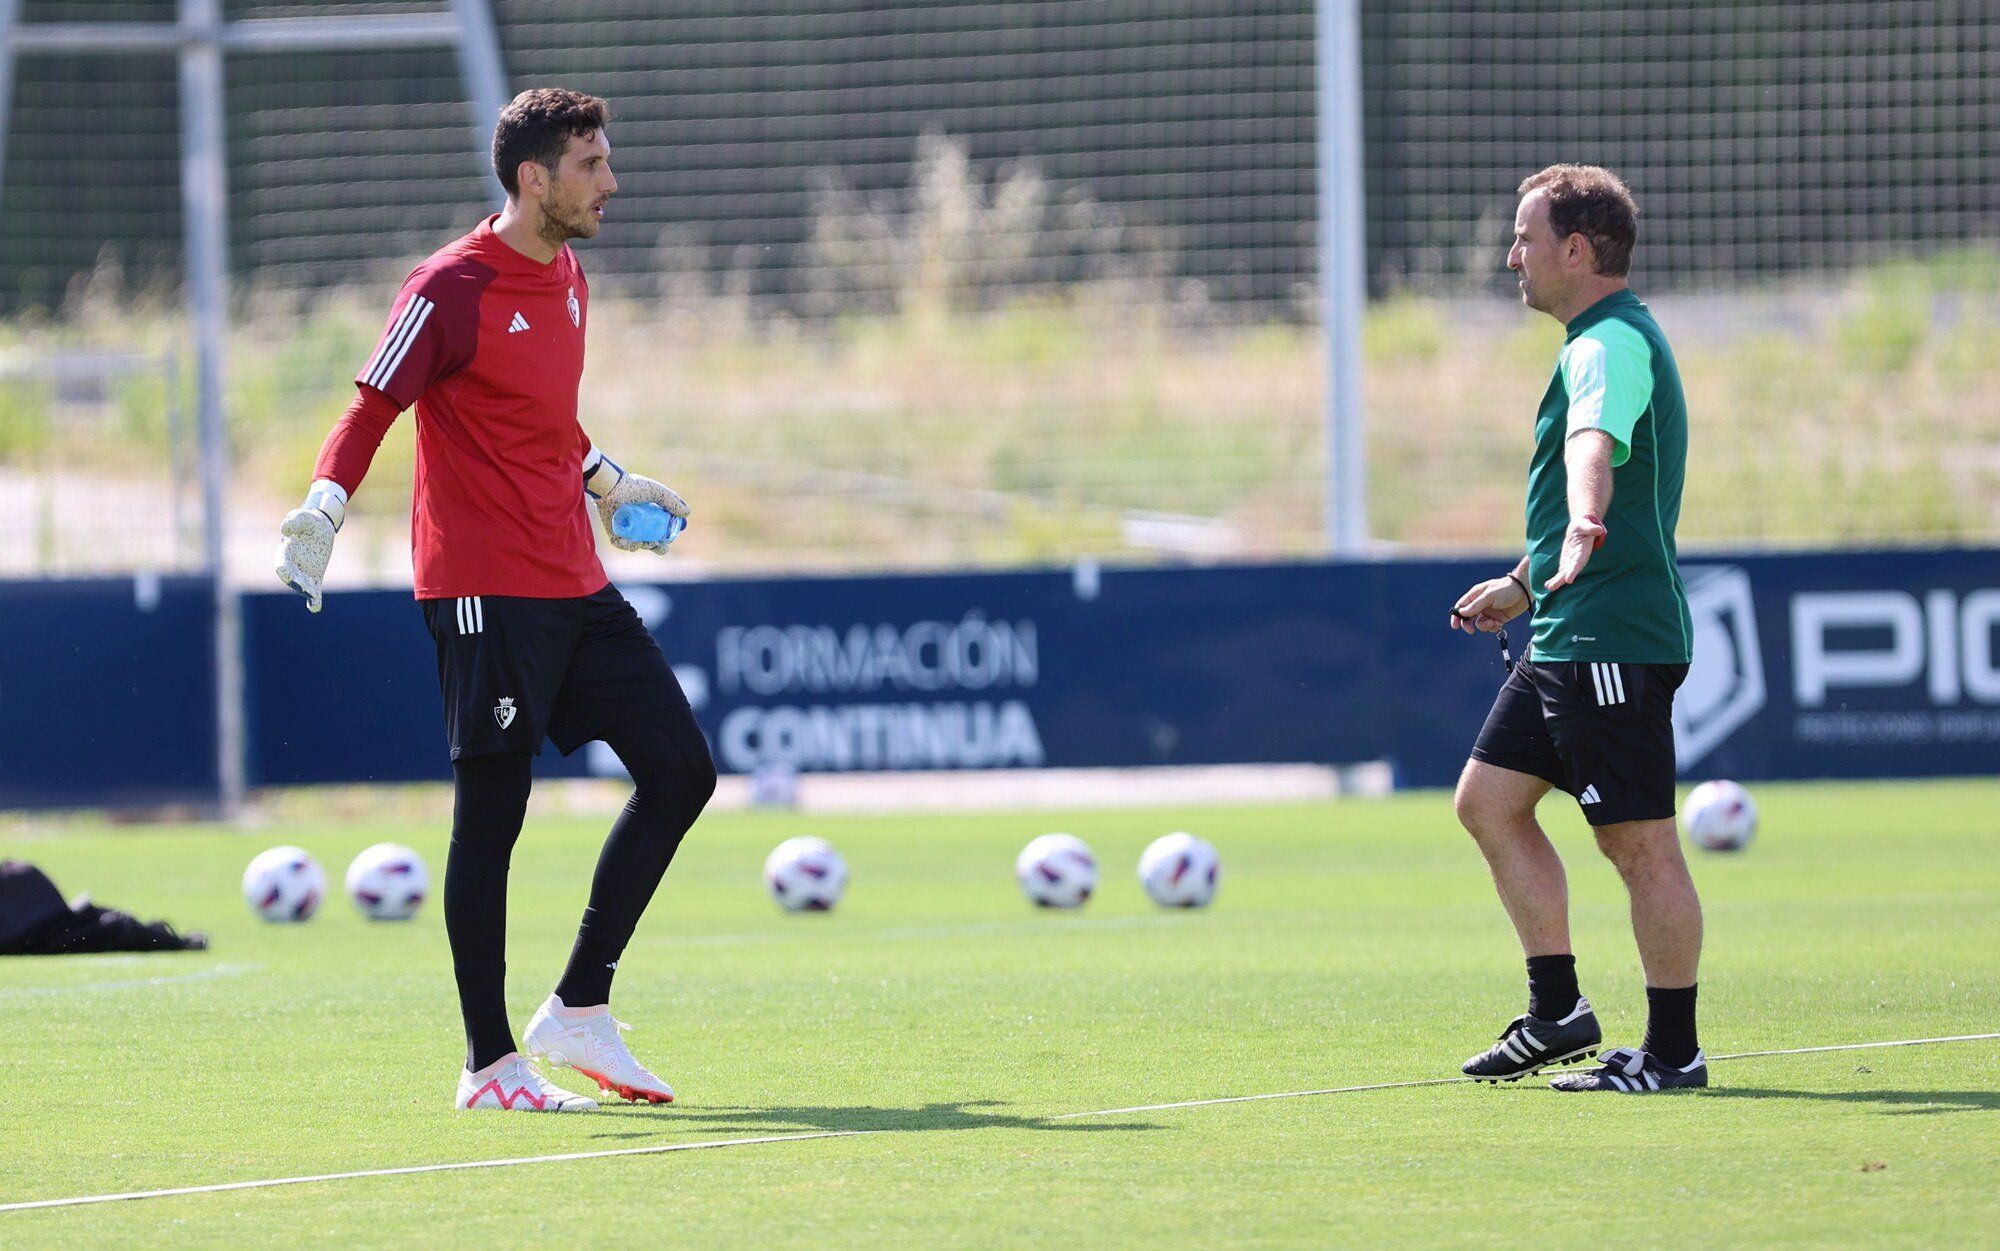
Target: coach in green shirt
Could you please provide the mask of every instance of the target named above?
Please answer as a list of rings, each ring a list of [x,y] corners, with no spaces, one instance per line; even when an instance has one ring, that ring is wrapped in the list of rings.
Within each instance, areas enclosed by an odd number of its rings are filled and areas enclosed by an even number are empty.
[[[1687,445],[1686,405],[1671,348],[1649,310],[1628,289],[1627,275],[1637,234],[1637,206],[1621,180],[1602,168],[1558,164],[1522,182],[1509,261],[1526,304],[1563,322],[1568,334],[1536,417],[1527,499],[1526,554],[1511,573],[1471,587],[1452,609],[1453,628],[1496,633],[1520,614],[1532,613],[1533,643],[1503,685],[1459,782],[1455,811],[1482,851],[1528,958],[1529,1010],[1503,1030],[1497,1044],[1462,1067],[1473,1078],[1503,1082],[1598,1055],[1602,1029],[1578,985],[1568,929],[1566,871],[1534,815],[1539,799],[1557,787],[1573,795],[1626,884],[1646,980],[1650,1015],[1644,1044],[1603,1053],[1596,1069],[1557,1077],[1554,1088],[1642,1093],[1708,1084],[1695,1024],[1696,975],[1702,936],[1701,909],[1676,836],[1672,702],[1691,661],[1691,624],[1675,544]]]

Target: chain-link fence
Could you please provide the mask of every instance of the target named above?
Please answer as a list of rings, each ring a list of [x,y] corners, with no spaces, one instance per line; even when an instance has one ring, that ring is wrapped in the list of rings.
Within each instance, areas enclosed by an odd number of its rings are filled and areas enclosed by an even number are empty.
[[[1982,0],[1914,0],[1908,3],[1547,3],[1494,5],[1461,0],[1371,5],[1365,43],[1370,247],[1377,289],[1494,289],[1493,247],[1511,228],[1511,192],[1524,173],[1560,160],[1618,167],[1643,197],[1645,247],[1635,261],[1635,282],[1650,289],[1723,289],[1779,275],[1835,274],[1921,249],[2000,238],[2000,9]]]
[[[514,84],[563,82],[606,95],[616,106],[624,230],[592,247],[593,269],[656,287],[660,245],[750,277],[753,291],[802,308],[834,281],[815,239],[824,199],[836,186],[864,199],[904,190],[915,145],[928,132],[955,136],[982,171],[1030,161],[1059,198],[1085,197],[1145,236],[1156,267],[1203,284],[1206,299],[1294,307],[1299,286],[1313,282],[1313,13],[1307,1],[1115,0],[1105,3],[714,4],[676,11],[606,0],[551,5],[502,0],[495,6]],[[1363,9],[1370,273],[1377,289],[1489,289],[1510,191],[1523,172],[1560,158],[1610,162],[1648,194],[1641,281],[1653,287],[1729,286],[1758,275],[1846,271],[1920,247],[1993,239],[2000,200],[2000,14],[1976,0],[1881,3],[1607,4],[1370,1]],[[229,73],[238,269],[292,287],[351,281],[353,264],[421,255],[483,206],[480,167],[468,149],[457,66],[447,52],[376,51],[232,58]],[[17,65],[16,130],[36,143],[11,155],[0,247],[0,308],[57,304],[108,241],[136,276],[172,269],[178,241],[175,69],[171,57],[33,56]],[[23,0],[24,21],[161,20],[173,7],[162,0]],[[424,11],[434,4],[342,2],[277,5],[229,0],[229,17]]]
[[[606,447],[685,490],[698,510],[679,568],[763,568],[1307,554],[1323,550],[1323,361],[1314,303],[1313,9],[1308,2],[718,4],[674,11],[608,0],[498,2],[511,85],[562,83],[610,97],[620,191],[600,238],[579,249],[595,283],[586,422]],[[1980,4],[1492,5],[1363,4],[1368,263],[1374,295],[1367,340],[1373,533],[1415,548],[1516,542],[1527,422],[1554,355],[1556,327],[1514,307],[1498,284],[1517,180],[1558,158],[1607,163],[1627,175],[1644,208],[1635,282],[1658,304],[1688,379],[1696,435],[1684,534],[1697,542],[2000,538],[2000,261],[2000,14]],[[230,377],[247,577],[367,354],[403,266],[468,227],[488,206],[449,52],[230,58],[231,230],[241,308]],[[179,221],[174,68],[169,58],[35,58],[19,62],[0,221],[0,354],[162,350],[172,341]],[[406,577],[410,434],[393,430],[343,540],[335,580]],[[25,0],[27,21],[162,18],[171,5]],[[427,9],[425,4],[232,4],[230,17]],[[0,478],[41,475],[0,426]],[[164,415],[135,398],[126,424],[164,442]]]

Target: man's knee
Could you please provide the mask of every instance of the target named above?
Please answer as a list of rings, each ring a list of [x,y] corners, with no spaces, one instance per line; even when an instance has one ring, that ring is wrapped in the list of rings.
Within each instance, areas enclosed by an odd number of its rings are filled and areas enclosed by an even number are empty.
[[[1486,820],[1486,810],[1469,775],[1461,775],[1454,794],[1454,812],[1461,826],[1476,837]]]
[[[1532,788],[1505,785],[1491,770],[1472,760],[1462,774],[1454,795],[1454,811],[1463,828],[1477,840],[1503,833],[1533,819],[1535,803],[1539,796],[1532,794]]]
[[[506,751],[459,758],[454,763],[454,839],[469,833],[510,837],[509,827],[517,834],[525,815],[533,784],[532,759],[527,753]]]
[[[684,773],[682,784],[694,812],[699,813],[712,797],[717,785],[717,769],[707,742],[690,711],[677,718],[671,732],[680,766]]]
[[[711,753],[704,737],[697,730],[688,751],[690,772],[689,789],[694,808],[697,812],[704,808],[714,794],[718,780],[718,773]]]
[[[697,813],[710,801],[717,784],[717,772],[709,746],[690,712],[684,709],[627,725],[609,738],[641,793],[679,799]]]
[[[1593,830],[1600,851],[1625,876],[1649,873],[1656,865],[1671,864],[1681,860],[1677,829],[1674,821],[1670,818],[1662,820],[1644,820],[1596,826]]]

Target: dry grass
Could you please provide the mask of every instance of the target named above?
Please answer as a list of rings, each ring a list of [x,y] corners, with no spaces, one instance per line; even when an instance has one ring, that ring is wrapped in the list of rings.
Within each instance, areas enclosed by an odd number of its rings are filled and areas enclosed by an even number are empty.
[[[818,280],[810,309],[773,310],[752,299],[742,275],[703,269],[699,257],[667,247],[652,295],[597,293],[583,406],[587,428],[624,461],[677,485],[697,508],[685,555],[708,567],[741,569],[1054,562],[1082,555],[1300,555],[1321,550],[1323,358],[1317,329],[1279,316],[1249,321],[1165,280],[1164,247],[1085,199],[1058,200],[1029,166],[980,184],[953,143],[933,140],[904,200],[866,202],[830,182],[821,190]],[[1691,543],[1869,543],[2000,539],[2000,251],[1975,250],[1859,272],[1837,288],[1662,299],[1656,306],[1680,356],[1695,427],[1682,536]],[[1373,533],[1413,548],[1506,547],[1517,543],[1528,428],[1561,336],[1554,323],[1501,304],[1398,297],[1372,307],[1366,346]],[[245,515],[273,519],[301,492],[316,450],[379,330],[394,268],[332,293],[252,292],[232,348],[230,409]],[[0,381],[0,484],[88,466],[157,484],[166,460],[164,383],[124,384],[94,422],[78,423],[45,388]],[[61,320],[0,324],[0,360],[84,345],[166,348],[178,324],[164,295],[124,291],[113,270],[79,292]],[[355,508],[360,525],[345,546],[396,550],[406,525],[412,439],[393,431]],[[90,539],[58,535],[42,567],[69,567]]]

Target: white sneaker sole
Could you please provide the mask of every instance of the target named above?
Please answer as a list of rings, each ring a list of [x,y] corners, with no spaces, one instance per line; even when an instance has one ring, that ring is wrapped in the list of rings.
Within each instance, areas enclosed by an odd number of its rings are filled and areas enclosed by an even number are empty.
[[[495,1090],[492,1099],[481,1102],[487,1091],[483,1086],[468,1098],[460,1097],[454,1103],[459,1111],[502,1111],[540,1113],[579,1112],[593,1110],[599,1105],[586,1096],[568,1095],[546,1097],[538,1104],[524,1091],[518,1091],[511,1098]]]
[[[652,1088],[620,1082],[603,1072],[571,1062],[563,1051],[543,1048],[531,1032],[522,1041],[527,1054],[544,1059],[551,1067],[567,1068],[596,1082],[601,1092],[614,1093],[628,1102],[644,1102],[651,1105],[670,1104],[676,1100],[672,1089]]]
[[[579,1065],[563,1062],[554,1052],[548,1057],[551,1064],[568,1068],[597,1082],[601,1091],[616,1094],[628,1102],[644,1102],[651,1105],[670,1104],[675,1101],[673,1091],[650,1088],[617,1082],[607,1075]]]

